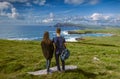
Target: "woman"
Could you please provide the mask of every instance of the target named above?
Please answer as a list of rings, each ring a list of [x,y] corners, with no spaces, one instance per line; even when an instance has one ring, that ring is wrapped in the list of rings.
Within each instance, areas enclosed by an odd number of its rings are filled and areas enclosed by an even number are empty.
[[[51,73],[50,72],[50,68],[49,70],[50,66],[51,60],[53,56],[54,48],[53,44],[49,37],[49,33],[47,32],[45,32],[43,38],[42,42],[41,43],[42,50],[43,54],[46,59],[46,62],[47,74]]]

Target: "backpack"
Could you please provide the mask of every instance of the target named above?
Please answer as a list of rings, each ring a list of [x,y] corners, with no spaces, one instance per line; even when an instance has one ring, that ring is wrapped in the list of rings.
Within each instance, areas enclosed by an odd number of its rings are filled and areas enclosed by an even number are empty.
[[[64,49],[61,54],[60,56],[62,60],[64,60],[68,59],[70,55],[70,51],[68,49]]]

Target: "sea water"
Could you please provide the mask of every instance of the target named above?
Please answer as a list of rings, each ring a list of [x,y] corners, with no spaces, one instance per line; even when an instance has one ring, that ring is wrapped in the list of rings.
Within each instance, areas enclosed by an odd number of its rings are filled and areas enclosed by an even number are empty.
[[[35,25],[23,26],[25,25],[20,26],[16,25],[17,26],[0,26],[0,39],[16,40],[42,40],[44,32],[47,31],[50,33],[50,37],[51,39],[56,36],[56,28],[58,27],[50,26],[45,26]],[[63,35],[67,41],[76,41],[75,37],[76,38],[78,38],[86,36],[112,36],[109,34],[68,34],[68,31],[73,30],[80,30],[84,28],[77,27],[73,27],[63,26],[65,27],[61,27],[62,32],[61,33],[62,37]]]

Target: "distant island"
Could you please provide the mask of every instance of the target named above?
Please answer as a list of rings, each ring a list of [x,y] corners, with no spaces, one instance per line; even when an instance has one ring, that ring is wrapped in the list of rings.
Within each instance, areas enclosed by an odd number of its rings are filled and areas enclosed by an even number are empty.
[[[116,28],[120,27],[120,26],[114,25],[115,26],[111,25],[92,25],[86,24],[82,24],[68,23],[56,23],[56,24],[52,26],[57,27],[80,27],[82,29],[87,29],[85,28],[90,29],[103,29],[110,28],[113,27],[111,28],[115,27],[113,28],[117,27]]]
[[[58,23],[53,26],[55,27],[61,27],[65,26],[72,27],[78,27],[85,28],[85,26],[81,24],[68,23]]]
[[[90,28],[94,29],[105,28],[105,25],[104,27],[96,25],[90,25],[84,24],[80,24],[68,23],[58,23],[52,26],[57,27],[80,27],[82,29],[87,29],[85,28],[92,29]]]

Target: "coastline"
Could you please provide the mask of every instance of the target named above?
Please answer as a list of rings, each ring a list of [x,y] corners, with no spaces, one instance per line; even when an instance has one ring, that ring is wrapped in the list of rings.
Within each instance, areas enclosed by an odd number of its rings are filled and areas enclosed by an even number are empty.
[[[81,40],[85,40],[85,37],[98,37],[113,36],[118,36],[120,35],[116,33],[118,33],[117,30],[119,31],[120,28],[116,29],[115,27],[114,29],[112,28],[110,29],[103,29],[97,30],[99,29],[95,30],[97,29],[92,29],[78,30],[63,31],[62,32],[63,37],[64,36],[68,43],[69,42],[76,42]],[[19,38],[15,37],[17,38],[3,38],[4,41],[4,39],[7,40],[26,40],[33,41],[31,40],[38,41],[39,41],[43,38],[41,37],[32,37],[26,38],[28,37],[24,38]]]
[[[80,35],[84,37],[76,37],[75,39],[76,41],[85,40],[85,37],[100,37],[110,36],[114,36],[116,34],[106,32],[102,32],[94,30],[90,30],[92,29],[88,30],[76,30],[68,31],[68,34],[73,35]],[[86,35],[87,36],[85,36],[85,35]]]
[[[108,79],[112,76],[117,79],[118,78],[120,77],[119,73],[120,73],[119,59],[120,51],[120,36],[113,36],[111,37],[104,37],[94,38],[84,39],[88,41],[72,42],[67,42],[67,47],[70,51],[71,53],[70,58],[65,62],[67,62],[66,65],[75,65],[79,67],[79,68],[74,71],[67,71],[64,73],[59,73],[59,75],[62,77],[58,79],[63,79],[62,75],[63,76],[64,74],[64,78],[68,78],[68,76],[72,78],[78,78],[80,75],[80,71],[83,77],[86,78],[86,76],[83,76],[84,74],[84,72],[92,72],[90,73],[94,74],[100,78]],[[50,74],[49,76],[32,76],[27,74],[27,72],[45,69],[46,68],[45,65],[46,60],[45,59],[43,56],[40,44],[40,41],[35,41],[23,40],[17,41],[19,40],[1,40],[0,38],[0,64],[1,62],[0,67],[1,72],[0,75],[0,79],[26,79],[31,78],[33,79],[38,78],[42,79],[46,78],[50,78]],[[56,72],[52,74],[51,78],[55,79],[58,75],[58,72]],[[112,29],[112,33],[120,35],[120,30],[113,31]],[[55,60],[53,57],[52,62],[52,66],[50,67],[54,67],[55,65]],[[82,69],[83,72],[82,73],[81,70]],[[113,72],[109,72],[111,71],[115,71]],[[110,59],[113,58],[115,59]],[[70,74],[65,74],[68,73]],[[105,75],[100,75],[103,74]],[[112,70],[111,69],[112,66]],[[73,75],[70,75],[71,74]]]
[[[119,42],[120,36],[113,36],[111,37],[89,38],[85,38],[85,41],[71,42],[67,42],[67,47],[70,51],[71,54],[69,59],[66,61],[66,65],[75,65],[79,67],[79,68],[74,71],[67,71],[64,73],[60,74],[57,72],[56,72],[52,74],[52,78],[54,78],[55,79],[58,74],[63,78],[63,74],[65,76],[64,78],[72,77],[76,78],[76,76],[79,77],[80,73],[80,71],[82,75],[83,77],[81,78],[86,78],[87,74],[84,76],[84,72],[91,72],[91,73],[96,75],[100,78],[109,79],[112,77],[116,78],[116,79],[120,77],[120,64],[117,62],[119,62],[120,54],[120,40]],[[1,73],[0,74],[0,79],[6,79],[15,77],[13,78],[16,79],[26,79],[30,78],[35,79],[35,78],[39,79],[39,78],[41,79],[49,78],[51,76],[38,76],[32,76],[27,74],[26,72],[34,71],[39,70],[45,69],[45,61],[46,61],[42,53],[41,47],[40,45],[41,41],[27,40],[8,40],[0,39],[0,62],[1,63],[0,66]],[[114,34],[120,35],[120,29],[113,30],[113,29],[111,30],[107,30],[107,32]],[[50,67],[54,67],[55,65],[55,60],[53,57],[52,62],[52,66]],[[109,72],[111,71],[115,71],[113,72]],[[68,73],[70,74],[66,74],[66,72]],[[81,72],[81,69],[83,71]],[[100,75],[103,74],[105,75]],[[111,69],[112,66],[112,70]]]

